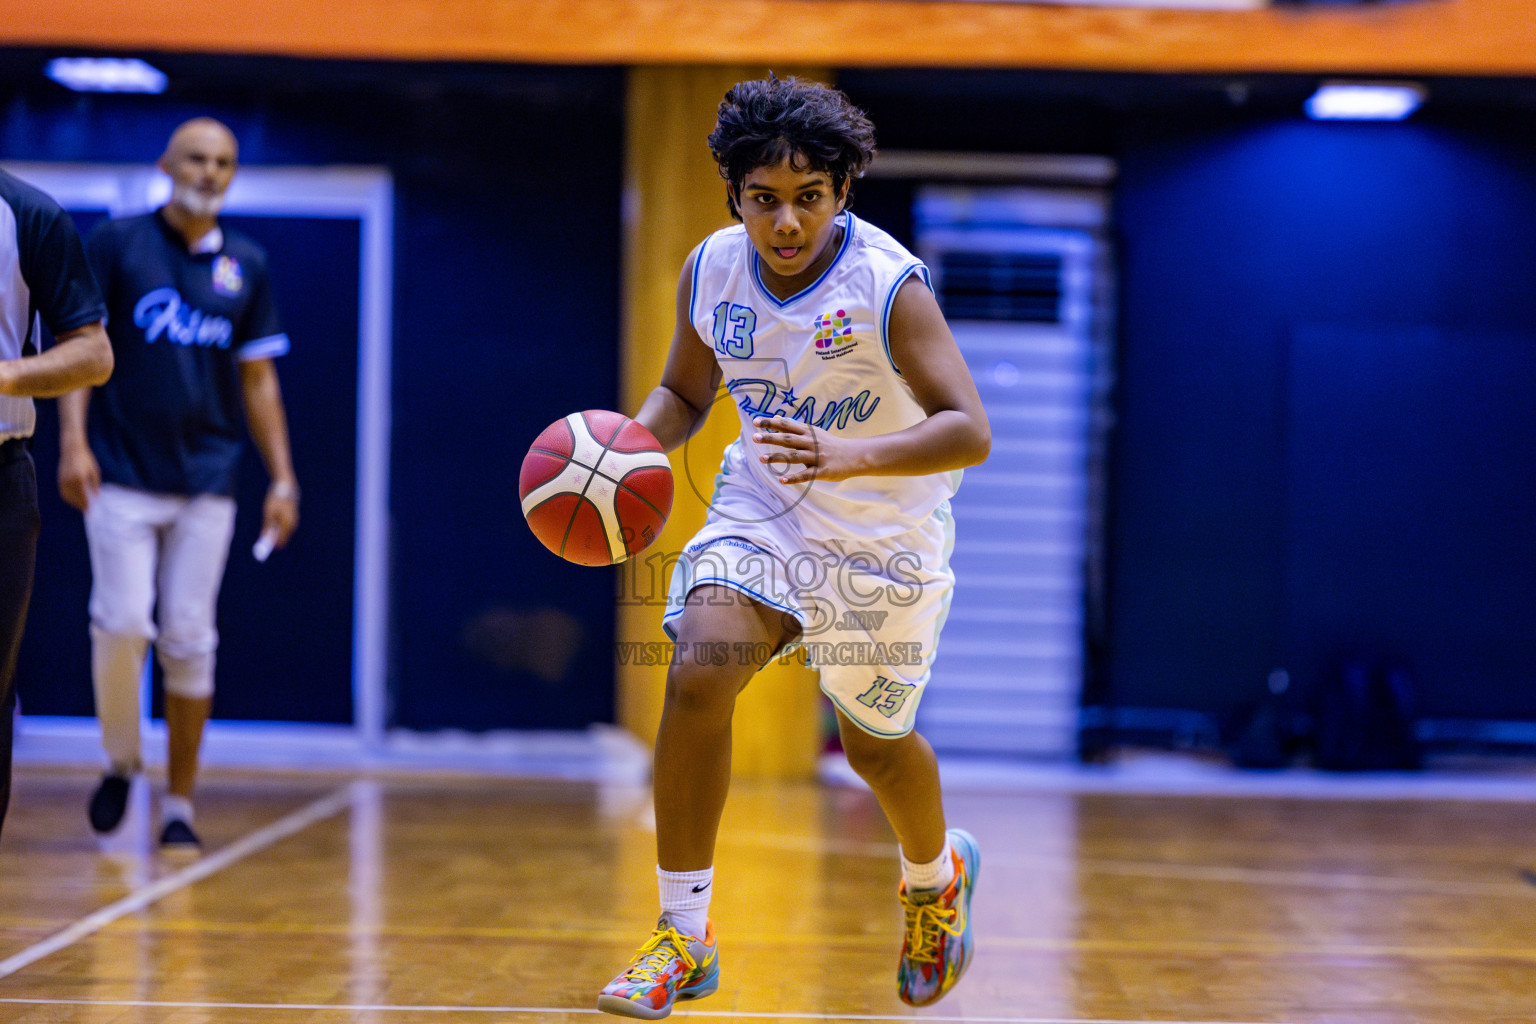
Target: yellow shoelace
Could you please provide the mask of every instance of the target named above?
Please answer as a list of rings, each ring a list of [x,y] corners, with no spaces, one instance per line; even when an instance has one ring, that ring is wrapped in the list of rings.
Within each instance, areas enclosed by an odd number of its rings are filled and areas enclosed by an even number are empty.
[[[654,931],[648,942],[637,950],[635,962],[625,971],[624,976],[636,980],[655,981],[673,956],[679,958],[690,971],[697,970],[698,964],[688,951],[689,939],[677,932],[675,928]],[[670,948],[663,948],[665,944],[670,944]]]
[[[911,902],[903,893],[902,900],[904,905],[907,947],[906,956],[908,960],[921,963],[933,963],[937,961],[937,951],[941,931],[952,936],[959,936],[965,931],[959,907],[944,907],[937,901],[922,903]]]

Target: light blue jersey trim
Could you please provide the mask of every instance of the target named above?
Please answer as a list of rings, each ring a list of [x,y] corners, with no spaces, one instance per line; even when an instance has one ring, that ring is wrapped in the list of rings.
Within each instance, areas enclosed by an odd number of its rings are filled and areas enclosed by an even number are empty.
[[[703,263],[705,250],[712,235],[707,237],[699,244],[691,274],[691,280],[688,316],[690,325],[694,324],[696,316],[696,303],[698,298],[700,269]]]
[[[843,240],[837,254],[820,276],[812,283],[788,298],[783,300],[778,299],[767,287],[762,280],[760,272],[760,260],[756,248],[752,247],[751,274],[752,278],[762,295],[775,305],[782,309],[801,299],[818,287],[839,263],[850,247],[855,234],[856,218],[849,212],[845,211],[842,215],[845,219]]]
[[[953,575],[950,569],[950,562],[955,543],[955,524],[950,503],[946,500],[934,509],[933,516],[942,520],[944,533],[944,543],[940,563],[944,571]],[[948,616],[954,591],[953,583],[946,591],[943,597],[941,610],[936,619],[934,629],[929,641],[930,659],[930,667],[936,657],[941,633]]]
[[[893,370],[900,376],[904,376],[891,355],[889,339],[889,319],[896,295],[903,284],[914,272],[918,273],[925,285],[931,289],[926,267],[921,262],[915,262],[902,270],[895,279],[883,303],[880,324],[880,337],[883,350]]]
[[[701,586],[708,585],[720,586],[734,590],[766,606],[790,615],[799,622],[803,632],[805,625],[800,610],[777,602],[733,580],[719,577],[702,577],[691,581],[685,597]],[[681,616],[686,609],[686,602],[684,606],[664,614],[662,627],[667,636],[675,642],[677,638],[673,621]]]
[[[291,347],[287,334],[278,334],[250,341],[237,350],[237,360],[244,362],[272,358],[286,354]]]

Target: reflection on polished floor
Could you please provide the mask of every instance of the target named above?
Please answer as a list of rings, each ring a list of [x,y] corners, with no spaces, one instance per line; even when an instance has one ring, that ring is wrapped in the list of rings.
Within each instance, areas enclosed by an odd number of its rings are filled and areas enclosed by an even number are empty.
[[[949,786],[949,817],[979,837],[984,857],[974,914],[978,951],[971,972],[951,996],[927,1010],[907,1009],[894,995],[899,924],[893,839],[869,793],[853,785],[736,782],[725,813],[713,910],[722,945],[721,990],[674,1013],[681,1020],[1041,1022],[1252,1022],[1308,1024],[1468,1024],[1536,1021],[1536,801],[1507,798],[1140,792],[1061,786]],[[200,861],[166,862],[149,848],[153,801],[141,792],[126,832],[105,850],[89,830],[83,811],[94,773],[23,764],[0,855],[0,1021],[61,1024],[531,1021],[595,1021],[595,994],[645,937],[655,915],[654,848],[645,788],[469,776],[209,771],[199,797],[199,824],[208,848]]]

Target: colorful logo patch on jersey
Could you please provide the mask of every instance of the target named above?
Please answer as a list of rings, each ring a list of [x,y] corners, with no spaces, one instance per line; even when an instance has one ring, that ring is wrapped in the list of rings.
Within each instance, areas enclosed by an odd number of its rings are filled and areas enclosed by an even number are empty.
[[[813,340],[818,355],[823,359],[835,358],[850,350],[855,341],[853,334],[850,317],[845,310],[840,309],[833,313],[824,313],[815,318]]]
[[[241,268],[236,258],[226,255],[221,255],[215,258],[212,268],[212,283],[216,292],[231,296],[238,295],[243,287],[243,277]]]

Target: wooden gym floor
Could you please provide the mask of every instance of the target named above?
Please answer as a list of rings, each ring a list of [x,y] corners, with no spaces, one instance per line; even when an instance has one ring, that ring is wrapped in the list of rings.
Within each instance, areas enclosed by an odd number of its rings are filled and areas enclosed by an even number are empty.
[[[894,972],[899,926],[893,839],[868,792],[850,785],[738,783],[732,789],[719,849],[714,915],[721,939],[723,984],[716,996],[679,1007],[673,1019],[704,1021],[1197,1022],[1288,1024],[1529,1024],[1536,1015],[1536,804],[1530,801],[1197,796],[949,787],[949,818],[978,836],[984,856],[974,917],[978,954],[962,986],[934,1007],[913,1011],[895,999]],[[309,775],[209,770],[200,791],[199,823],[208,851],[194,862],[168,862],[150,850],[144,792],[124,836],[104,852],[83,816],[95,773],[30,765],[18,767],[13,807],[0,848],[0,1021],[58,1024],[279,1024],[602,1021],[594,996],[646,935],[655,915],[653,838],[645,789],[448,775]]]

